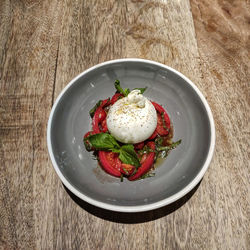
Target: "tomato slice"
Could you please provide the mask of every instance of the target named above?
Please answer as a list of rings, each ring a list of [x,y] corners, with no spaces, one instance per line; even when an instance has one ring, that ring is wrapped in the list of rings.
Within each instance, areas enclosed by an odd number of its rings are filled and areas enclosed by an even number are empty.
[[[100,125],[102,121],[106,119],[107,114],[106,113],[102,108],[103,107],[98,107],[95,112],[92,122],[92,128],[95,134],[96,133],[100,133],[101,131],[99,127],[99,123]]]
[[[157,112],[157,126],[156,130],[158,134],[162,136],[166,136],[169,132],[169,130],[165,128],[164,129],[163,119],[165,119],[161,116],[163,115]]]
[[[118,156],[119,156],[118,153],[115,153],[107,151],[99,151],[98,153],[100,162],[102,167],[105,171],[111,175],[118,177],[122,176],[121,175],[121,166],[122,164]]]
[[[140,164],[143,164],[147,158],[147,154],[146,153],[144,154],[143,155],[140,161]]]
[[[148,139],[149,140],[154,140],[157,135],[157,131],[156,128],[154,132]]]
[[[157,126],[156,131],[158,135],[164,136],[168,135],[170,128],[170,120],[168,115],[164,108],[160,105],[154,102],[152,102],[157,112]]]
[[[146,155],[145,153],[146,157],[145,159],[144,155],[141,161],[141,165],[137,170],[135,174],[130,176],[128,179],[131,181],[133,181],[140,178],[140,177],[146,173],[150,170],[154,163],[155,152],[151,152],[147,154]],[[151,141],[152,142],[148,142],[147,145],[148,146],[152,149],[154,150],[155,148],[155,143]]]
[[[106,152],[106,157],[109,162],[113,168],[114,168],[120,171],[121,167],[121,160],[119,158],[119,154],[117,153],[110,152]]]
[[[110,99],[108,99],[110,98],[103,100],[100,106],[102,108],[106,107],[106,106],[110,105]]]
[[[87,132],[84,136],[84,138],[86,138],[91,135],[92,135],[92,131]]]
[[[92,122],[92,127],[94,134],[96,134],[102,132],[100,129],[99,125],[101,125],[102,121],[104,121],[106,118],[107,114],[104,109],[104,107],[108,106],[109,104],[110,106],[110,100],[108,99],[104,99],[106,100],[103,100],[101,104],[96,110],[93,117]]]
[[[119,99],[122,97],[124,97],[124,95],[120,93],[115,93],[111,99],[111,101],[110,101],[112,105]]]
[[[101,128],[102,132],[104,132],[104,133],[108,131],[106,120],[105,118],[101,123],[102,130]]]
[[[104,110],[104,109],[101,108],[99,111],[98,118],[98,123],[99,123],[106,119],[107,114],[106,113]]]
[[[95,149],[91,147],[89,142],[87,138],[86,140],[87,137],[93,134],[93,131],[91,131],[87,132],[84,136],[84,143],[87,150],[87,151],[91,151]]]
[[[122,163],[121,166],[121,173],[125,175],[130,175],[134,172],[135,168],[135,166],[128,164]]]
[[[137,150],[139,150],[143,148],[144,146],[144,141],[139,143],[134,144],[134,148]]]

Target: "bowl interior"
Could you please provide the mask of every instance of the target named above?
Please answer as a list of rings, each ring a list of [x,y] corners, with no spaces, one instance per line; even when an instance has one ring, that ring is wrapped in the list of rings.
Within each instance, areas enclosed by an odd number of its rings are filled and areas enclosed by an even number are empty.
[[[125,61],[127,62],[115,62],[96,68],[81,76],[70,86],[57,103],[51,123],[51,147],[58,168],[67,181],[77,190],[85,196],[99,202],[116,206],[138,206],[151,204],[168,198],[185,188],[197,175],[201,170],[208,154],[211,141],[211,130],[208,115],[204,105],[195,91],[183,78],[171,70],[161,66],[143,62]],[[167,110],[174,127],[174,141],[182,139],[182,143],[175,150],[171,151],[168,157],[157,166],[154,177],[132,182],[125,179],[122,183],[119,178],[111,177],[100,168],[91,153],[86,151],[82,139],[84,134],[91,129],[91,120],[88,112],[98,100],[112,96],[115,91],[113,83],[116,79],[120,80],[122,86],[132,89],[136,87],[148,87],[144,95],[162,105]]]

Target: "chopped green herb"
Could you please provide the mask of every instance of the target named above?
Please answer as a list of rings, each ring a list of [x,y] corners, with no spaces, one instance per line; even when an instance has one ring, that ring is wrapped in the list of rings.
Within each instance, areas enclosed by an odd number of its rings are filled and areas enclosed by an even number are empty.
[[[150,152],[154,152],[154,150],[153,150],[148,146],[146,145],[142,148],[144,149],[139,150],[138,152],[140,155],[147,154]]]
[[[103,100],[99,100],[95,105],[89,112],[90,116],[93,118],[95,112],[97,108],[101,105],[102,101]]]
[[[123,174],[121,174],[120,179],[121,182],[123,182]]]
[[[175,142],[170,145],[166,146],[161,146],[156,148],[157,151],[161,151],[166,150],[168,151],[173,149],[177,147],[181,142],[181,140],[180,140],[176,142]]]
[[[163,128],[167,130],[168,132],[169,130],[169,129],[166,125],[165,119],[164,116],[164,111],[163,113],[162,111],[161,116],[163,123]]]
[[[145,173],[147,174],[142,175],[140,179],[143,179],[153,177],[155,176],[155,173]]]
[[[155,160],[157,160],[157,158],[163,158],[167,157],[168,154],[170,150],[171,150],[177,147],[181,142],[181,140],[180,140],[176,142],[175,142],[170,145],[166,146],[162,146],[158,144],[156,144],[156,148],[155,152],[156,152]]]
[[[157,137],[155,140],[156,145],[161,146],[162,146],[164,140],[163,137]]]
[[[147,87],[143,88],[136,88],[132,90],[140,90],[141,95],[142,94],[146,91]]]

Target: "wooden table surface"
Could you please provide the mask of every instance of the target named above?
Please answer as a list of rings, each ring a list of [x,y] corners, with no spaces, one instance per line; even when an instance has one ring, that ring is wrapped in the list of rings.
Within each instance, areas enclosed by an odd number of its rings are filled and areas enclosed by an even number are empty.
[[[59,0],[21,0],[0,0],[0,7],[0,249],[250,249],[249,164],[250,63],[250,3],[246,0],[158,0],[154,1],[134,0],[91,0],[87,1]],[[75,76],[89,67],[108,59],[135,57],[154,60],[173,67],[189,77],[200,89],[205,96],[213,112],[216,128],[216,144],[214,156],[210,166],[199,186],[186,196],[173,204],[155,211],[133,214],[109,212],[92,206],[79,200],[65,189],[56,174],[48,156],[46,141],[46,130],[48,118],[53,102],[65,85]]]

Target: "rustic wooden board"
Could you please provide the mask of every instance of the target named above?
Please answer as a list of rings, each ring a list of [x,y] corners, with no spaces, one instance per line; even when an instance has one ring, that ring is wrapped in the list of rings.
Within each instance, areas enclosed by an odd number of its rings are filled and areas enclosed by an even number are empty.
[[[250,50],[249,41],[249,2],[245,1],[192,0],[146,1],[140,0],[122,1],[72,1],[68,0],[22,1],[1,0],[0,5],[0,199],[0,249],[174,249],[249,249],[249,108],[249,54]],[[107,60],[125,57],[137,57],[155,60],[176,68],[195,82],[205,95],[211,107],[215,119],[217,139],[215,153],[211,166],[199,186],[184,198],[171,205],[155,211],[138,214],[115,213],[96,208],[78,199],[66,191],[53,169],[46,149],[46,129],[48,116],[53,102],[67,82],[79,73],[91,66]]]
[[[207,237],[212,240],[208,243],[209,248],[240,249],[250,249],[249,219],[250,217],[249,202],[250,198],[249,193],[249,155],[250,157],[249,145],[250,123],[249,124],[250,104],[250,27],[249,23],[250,17],[250,2],[238,0],[234,1],[219,1],[215,0],[211,1],[198,1],[191,1],[201,65],[202,77],[201,88],[205,94],[210,105],[214,116],[216,128],[216,144],[214,160],[204,180],[204,188],[209,191],[210,199],[206,201],[209,208],[207,216],[213,219],[208,220]]]

